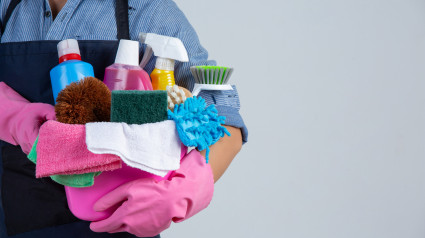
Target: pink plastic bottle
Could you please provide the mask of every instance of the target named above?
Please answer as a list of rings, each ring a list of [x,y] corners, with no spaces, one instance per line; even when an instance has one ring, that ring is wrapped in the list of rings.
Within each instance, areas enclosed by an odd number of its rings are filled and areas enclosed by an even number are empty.
[[[139,41],[124,40],[120,40],[118,50],[114,64],[106,68],[103,82],[107,85],[110,90],[153,90],[150,78],[146,71],[143,70],[139,65]]]

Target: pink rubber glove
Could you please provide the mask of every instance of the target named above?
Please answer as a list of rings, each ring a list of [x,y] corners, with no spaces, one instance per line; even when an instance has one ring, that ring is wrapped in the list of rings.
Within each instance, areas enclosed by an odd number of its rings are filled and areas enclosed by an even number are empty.
[[[42,103],[31,103],[16,92],[6,84],[4,82],[0,82],[0,139],[14,145],[20,145],[24,153],[28,154],[29,153],[36,138],[40,127],[46,120],[55,120],[55,111],[54,106]]]
[[[90,228],[96,232],[107,232],[111,233],[122,232],[128,232],[141,237],[148,237],[155,236],[170,226],[171,222],[180,222],[192,216],[207,207],[212,199],[214,187],[214,179],[210,165],[206,163],[205,158],[199,154],[197,150],[192,150],[182,161],[180,169],[174,172],[170,179],[157,182],[153,179],[140,179],[123,185],[98,200],[94,206],[94,210],[98,211],[102,211],[121,203],[123,204],[108,218],[104,220],[91,223]]]

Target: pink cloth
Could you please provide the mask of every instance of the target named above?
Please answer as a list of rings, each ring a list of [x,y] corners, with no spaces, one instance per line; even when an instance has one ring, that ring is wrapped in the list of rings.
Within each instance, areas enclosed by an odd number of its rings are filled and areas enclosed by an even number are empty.
[[[20,145],[24,153],[28,154],[29,153],[36,138],[40,127],[47,120],[56,120],[54,106],[42,103],[31,103],[16,92],[6,84],[4,82],[0,82],[0,139],[14,145]]]
[[[91,223],[90,228],[96,232],[107,232],[111,233],[122,232],[128,232],[140,237],[150,237],[158,234],[169,227],[172,222],[180,222],[189,218],[197,213],[207,207],[212,199],[214,188],[214,179],[210,165],[206,163],[205,159],[197,150],[192,150],[187,156],[183,158],[180,169],[174,172],[169,180],[163,180],[158,182],[152,178],[140,179],[124,184],[98,200],[94,206],[94,210],[99,211],[103,211],[115,206],[119,205],[116,211],[107,219]]]
[[[103,154],[94,154],[89,151],[86,144],[85,125],[71,124],[66,124],[55,121],[48,121],[40,128],[39,135],[39,141],[37,147],[37,154],[36,177],[38,178],[61,174],[71,175],[72,174],[80,174],[94,172],[108,171],[121,168],[121,160],[117,155]]]

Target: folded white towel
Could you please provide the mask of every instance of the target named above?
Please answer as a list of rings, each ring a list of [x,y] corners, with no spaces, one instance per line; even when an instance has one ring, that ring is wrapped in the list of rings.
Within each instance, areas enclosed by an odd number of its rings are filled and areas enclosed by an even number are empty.
[[[86,123],[86,143],[90,152],[97,154],[113,154],[119,156],[127,165],[161,176],[165,176],[168,171],[179,169],[180,165],[181,143],[176,130],[175,122],[170,120],[160,122],[138,125],[133,124],[104,122]]]

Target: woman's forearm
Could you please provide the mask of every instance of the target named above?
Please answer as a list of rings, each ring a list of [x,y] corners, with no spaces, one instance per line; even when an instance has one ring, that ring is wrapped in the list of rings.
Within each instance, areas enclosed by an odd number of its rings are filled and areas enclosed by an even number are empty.
[[[214,176],[214,181],[217,182],[218,180],[224,173],[229,166],[232,161],[241,149],[242,145],[242,135],[240,130],[241,129],[229,126],[225,126],[232,136],[226,136],[222,138],[216,143],[210,147],[209,160]],[[201,150],[201,154],[205,156],[206,150],[202,151]]]

